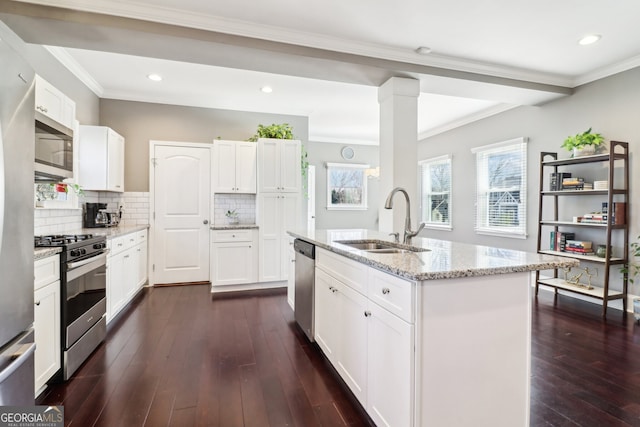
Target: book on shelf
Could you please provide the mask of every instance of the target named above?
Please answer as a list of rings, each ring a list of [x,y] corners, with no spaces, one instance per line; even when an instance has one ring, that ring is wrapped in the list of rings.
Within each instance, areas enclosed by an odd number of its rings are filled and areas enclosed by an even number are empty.
[[[564,252],[585,255],[593,255],[594,253],[592,249],[584,249],[572,247],[565,247]]]
[[[626,202],[613,202],[612,219],[612,224],[619,225],[624,225],[626,222]]]
[[[574,177],[566,177],[568,178],[563,178],[562,183],[562,190],[573,190],[584,189],[584,178]]]
[[[577,248],[588,249],[592,248],[592,243],[591,241],[571,240],[567,240],[566,243],[567,246]]]
[[[571,240],[575,239],[575,233],[569,232],[563,232],[557,231],[559,232],[552,231],[550,235],[550,250],[559,251],[564,251],[566,244],[567,240]]]
[[[562,187],[562,183],[565,178],[570,178],[572,173],[568,172],[559,172],[557,173],[551,173],[550,176],[550,190],[553,191],[559,191],[563,189]]]

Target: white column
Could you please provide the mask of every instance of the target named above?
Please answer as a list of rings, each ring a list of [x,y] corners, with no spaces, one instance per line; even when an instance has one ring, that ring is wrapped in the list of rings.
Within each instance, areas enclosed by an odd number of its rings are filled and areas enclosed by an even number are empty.
[[[401,240],[404,229],[405,209],[406,203],[402,194],[395,194],[393,201],[393,210],[384,209],[385,200],[392,189],[399,186],[407,191],[411,200],[411,213],[412,225],[415,231],[419,222],[417,216],[419,199],[417,191],[417,126],[418,100],[420,85],[418,80],[406,78],[392,77],[381,86],[378,91],[378,99],[380,106],[380,179],[379,222],[379,230],[386,232],[400,232]]]

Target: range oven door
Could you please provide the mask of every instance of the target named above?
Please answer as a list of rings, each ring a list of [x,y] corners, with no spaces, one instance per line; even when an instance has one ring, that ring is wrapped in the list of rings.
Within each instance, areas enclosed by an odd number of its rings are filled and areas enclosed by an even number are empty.
[[[106,252],[85,260],[67,263],[66,281],[63,291],[63,319],[66,330],[65,342],[65,349],[68,349],[105,315],[106,311]]]

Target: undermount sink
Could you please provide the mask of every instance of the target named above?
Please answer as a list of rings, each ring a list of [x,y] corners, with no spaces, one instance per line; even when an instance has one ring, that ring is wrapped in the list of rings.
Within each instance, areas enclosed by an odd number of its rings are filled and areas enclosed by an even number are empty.
[[[337,243],[357,249],[372,253],[389,254],[430,251],[428,249],[403,245],[396,243],[377,240],[344,240],[340,241],[333,241]]]

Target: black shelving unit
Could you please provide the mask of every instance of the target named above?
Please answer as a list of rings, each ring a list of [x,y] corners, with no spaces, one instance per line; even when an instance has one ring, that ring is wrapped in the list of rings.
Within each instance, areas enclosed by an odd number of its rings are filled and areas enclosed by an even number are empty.
[[[536,296],[540,284],[553,287],[557,295],[559,289],[601,300],[603,305],[602,316],[606,318],[608,301],[620,299],[626,313],[628,280],[627,274],[622,275],[622,291],[610,290],[610,269],[614,266],[622,266],[628,264],[629,228],[629,163],[628,142],[611,141],[609,153],[563,159],[558,159],[558,154],[554,152],[542,152],[540,159],[540,184],[537,247],[538,253],[573,258],[585,262],[595,263],[604,266],[603,286],[590,289],[565,281],[558,269],[553,270],[553,276],[545,276],[541,271],[536,272]],[[608,188],[604,190],[544,190],[544,174],[564,172],[566,166],[590,164],[588,163],[599,163],[607,167],[608,179]],[[577,233],[581,229],[599,230],[605,234],[605,242],[606,252],[604,258],[593,255],[586,255],[543,249],[541,245],[543,233],[571,231]],[[560,197],[590,197],[608,203],[608,219],[605,224],[583,223],[574,222],[559,212],[559,201]],[[624,247],[623,253],[615,258],[611,252],[612,236],[614,232],[623,234],[622,239]],[[611,214],[615,203],[624,202],[624,224],[612,224],[613,219]],[[551,203],[553,207],[552,218],[543,218],[544,205]],[[618,176],[617,183],[614,171],[622,163],[622,177]]]

